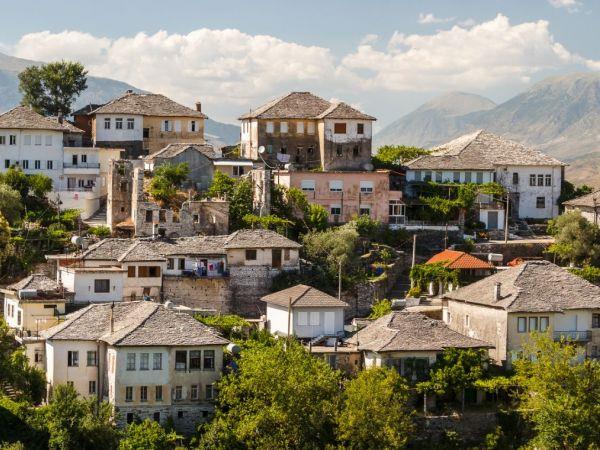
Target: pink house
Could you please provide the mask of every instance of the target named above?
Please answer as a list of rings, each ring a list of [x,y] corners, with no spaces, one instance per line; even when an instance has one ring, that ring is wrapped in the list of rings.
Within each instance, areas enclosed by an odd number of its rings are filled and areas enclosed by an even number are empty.
[[[274,172],[275,183],[288,187],[295,187],[301,189],[306,195],[309,202],[322,205],[329,213],[330,223],[344,223],[359,215],[368,215],[374,219],[391,226],[399,226],[404,224],[405,211],[400,184],[396,182],[394,173],[388,170],[364,171],[329,171],[325,172],[307,171],[285,171]]]

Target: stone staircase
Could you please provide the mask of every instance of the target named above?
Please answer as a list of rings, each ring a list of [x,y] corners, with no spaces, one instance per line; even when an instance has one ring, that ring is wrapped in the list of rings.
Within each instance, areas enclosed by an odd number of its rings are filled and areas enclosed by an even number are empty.
[[[8,397],[13,400],[17,400],[18,394],[17,396],[17,392],[14,388],[9,382],[5,381],[1,381],[0,384],[0,391]]]
[[[107,226],[107,213],[106,204],[104,204],[89,218],[82,221],[89,226],[97,226],[102,225]]]

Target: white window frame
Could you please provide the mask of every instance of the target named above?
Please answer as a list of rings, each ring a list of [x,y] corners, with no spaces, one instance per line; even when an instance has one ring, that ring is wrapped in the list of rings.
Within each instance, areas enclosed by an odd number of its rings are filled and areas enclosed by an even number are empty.
[[[272,121],[267,121],[266,124],[266,133],[269,134],[273,134],[274,132],[274,122]]]
[[[135,118],[127,118],[127,129],[130,130],[134,130],[135,128]]]
[[[31,135],[27,134],[25,135],[23,135],[23,145],[26,146],[30,146],[32,143],[32,139]]]
[[[190,120],[189,123],[188,131],[191,132],[196,132],[197,130],[196,121],[194,120]]]
[[[330,180],[329,183],[329,188],[330,192],[342,192],[343,190],[343,181],[341,180]]]
[[[175,120],[174,123],[174,131],[177,132],[181,132],[181,121],[179,120]]]
[[[314,192],[316,187],[316,185],[315,180],[301,180],[301,190],[307,192]]]
[[[289,130],[288,123],[288,122],[283,121],[281,122],[280,123],[280,133],[283,134],[287,134]]]
[[[315,134],[315,123],[313,122],[308,122],[307,125],[307,134],[311,135]]]
[[[123,128],[123,118],[116,118],[115,121],[115,129],[118,130],[122,130]]]
[[[104,130],[111,129],[111,118],[104,118]]]
[[[335,216],[341,216],[342,212],[342,209],[340,204],[331,204],[329,208],[330,215]],[[334,209],[338,209],[339,211],[339,213],[334,213],[333,211]]]
[[[360,181],[360,192],[363,193],[373,193],[374,189],[374,185],[373,181],[367,181],[369,180],[365,181]]]
[[[297,122],[296,125],[296,130],[297,134],[304,134],[304,122]]]
[[[34,137],[34,145],[37,146],[41,146],[42,144],[42,135],[36,134]]]
[[[367,204],[360,204],[359,207],[359,215],[365,215],[370,216],[371,214],[372,209],[371,205]],[[368,213],[364,213],[361,211],[365,210],[369,212]]]
[[[298,320],[297,322],[298,326],[308,326],[309,322],[309,315],[307,311],[298,311]]]
[[[48,146],[52,146],[52,135],[46,135],[45,138],[45,145]]]
[[[317,311],[310,311],[309,317],[310,323],[309,321],[310,326],[319,326],[320,324],[320,313]]]

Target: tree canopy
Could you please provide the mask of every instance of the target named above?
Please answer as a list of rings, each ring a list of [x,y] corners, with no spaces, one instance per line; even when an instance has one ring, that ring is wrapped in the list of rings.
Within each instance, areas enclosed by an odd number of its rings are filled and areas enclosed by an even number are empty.
[[[118,450],[174,450],[176,443],[182,438],[172,431],[166,431],[158,422],[147,419],[142,422],[129,424],[125,430],[123,438],[119,442]]]
[[[373,158],[373,164],[378,168],[398,169],[407,162],[419,156],[430,154],[430,151],[422,148],[409,146],[397,145],[386,145],[379,148]]]
[[[554,236],[555,242],[548,249],[549,252],[554,254],[563,260],[576,264],[593,264],[600,261],[600,228],[590,222],[582,216],[579,210],[567,212],[550,221],[548,227],[548,232]]]
[[[61,113],[65,115],[70,114],[72,105],[75,100],[87,87],[87,72],[81,63],[65,61],[65,60],[41,65],[29,66],[19,74],[19,90],[23,95],[21,103],[26,106],[30,106],[40,114],[48,116],[55,116]]]

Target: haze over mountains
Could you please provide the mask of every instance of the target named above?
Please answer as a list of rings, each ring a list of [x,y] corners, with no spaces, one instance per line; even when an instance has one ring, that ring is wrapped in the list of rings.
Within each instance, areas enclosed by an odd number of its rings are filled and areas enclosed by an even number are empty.
[[[30,65],[41,64],[38,62],[15,57],[0,53],[0,113],[8,110],[19,104],[21,96],[18,90],[18,73]],[[89,76],[87,82],[88,87],[75,102],[75,109],[90,103],[104,103],[124,93],[129,88],[139,93],[144,91],[121,81],[105,78]],[[205,134],[207,139],[217,145],[233,145],[239,141],[239,126],[218,122],[209,118],[205,124]]]
[[[546,79],[534,85],[528,90],[499,105],[495,105],[492,101],[478,95],[463,93],[449,93],[436,98],[387,126],[374,136],[375,146],[386,144],[399,144],[420,146],[428,148],[445,142],[467,132],[482,128],[536,148],[569,163],[566,176],[568,180],[577,184],[585,183],[600,187],[600,73],[576,73]]]

